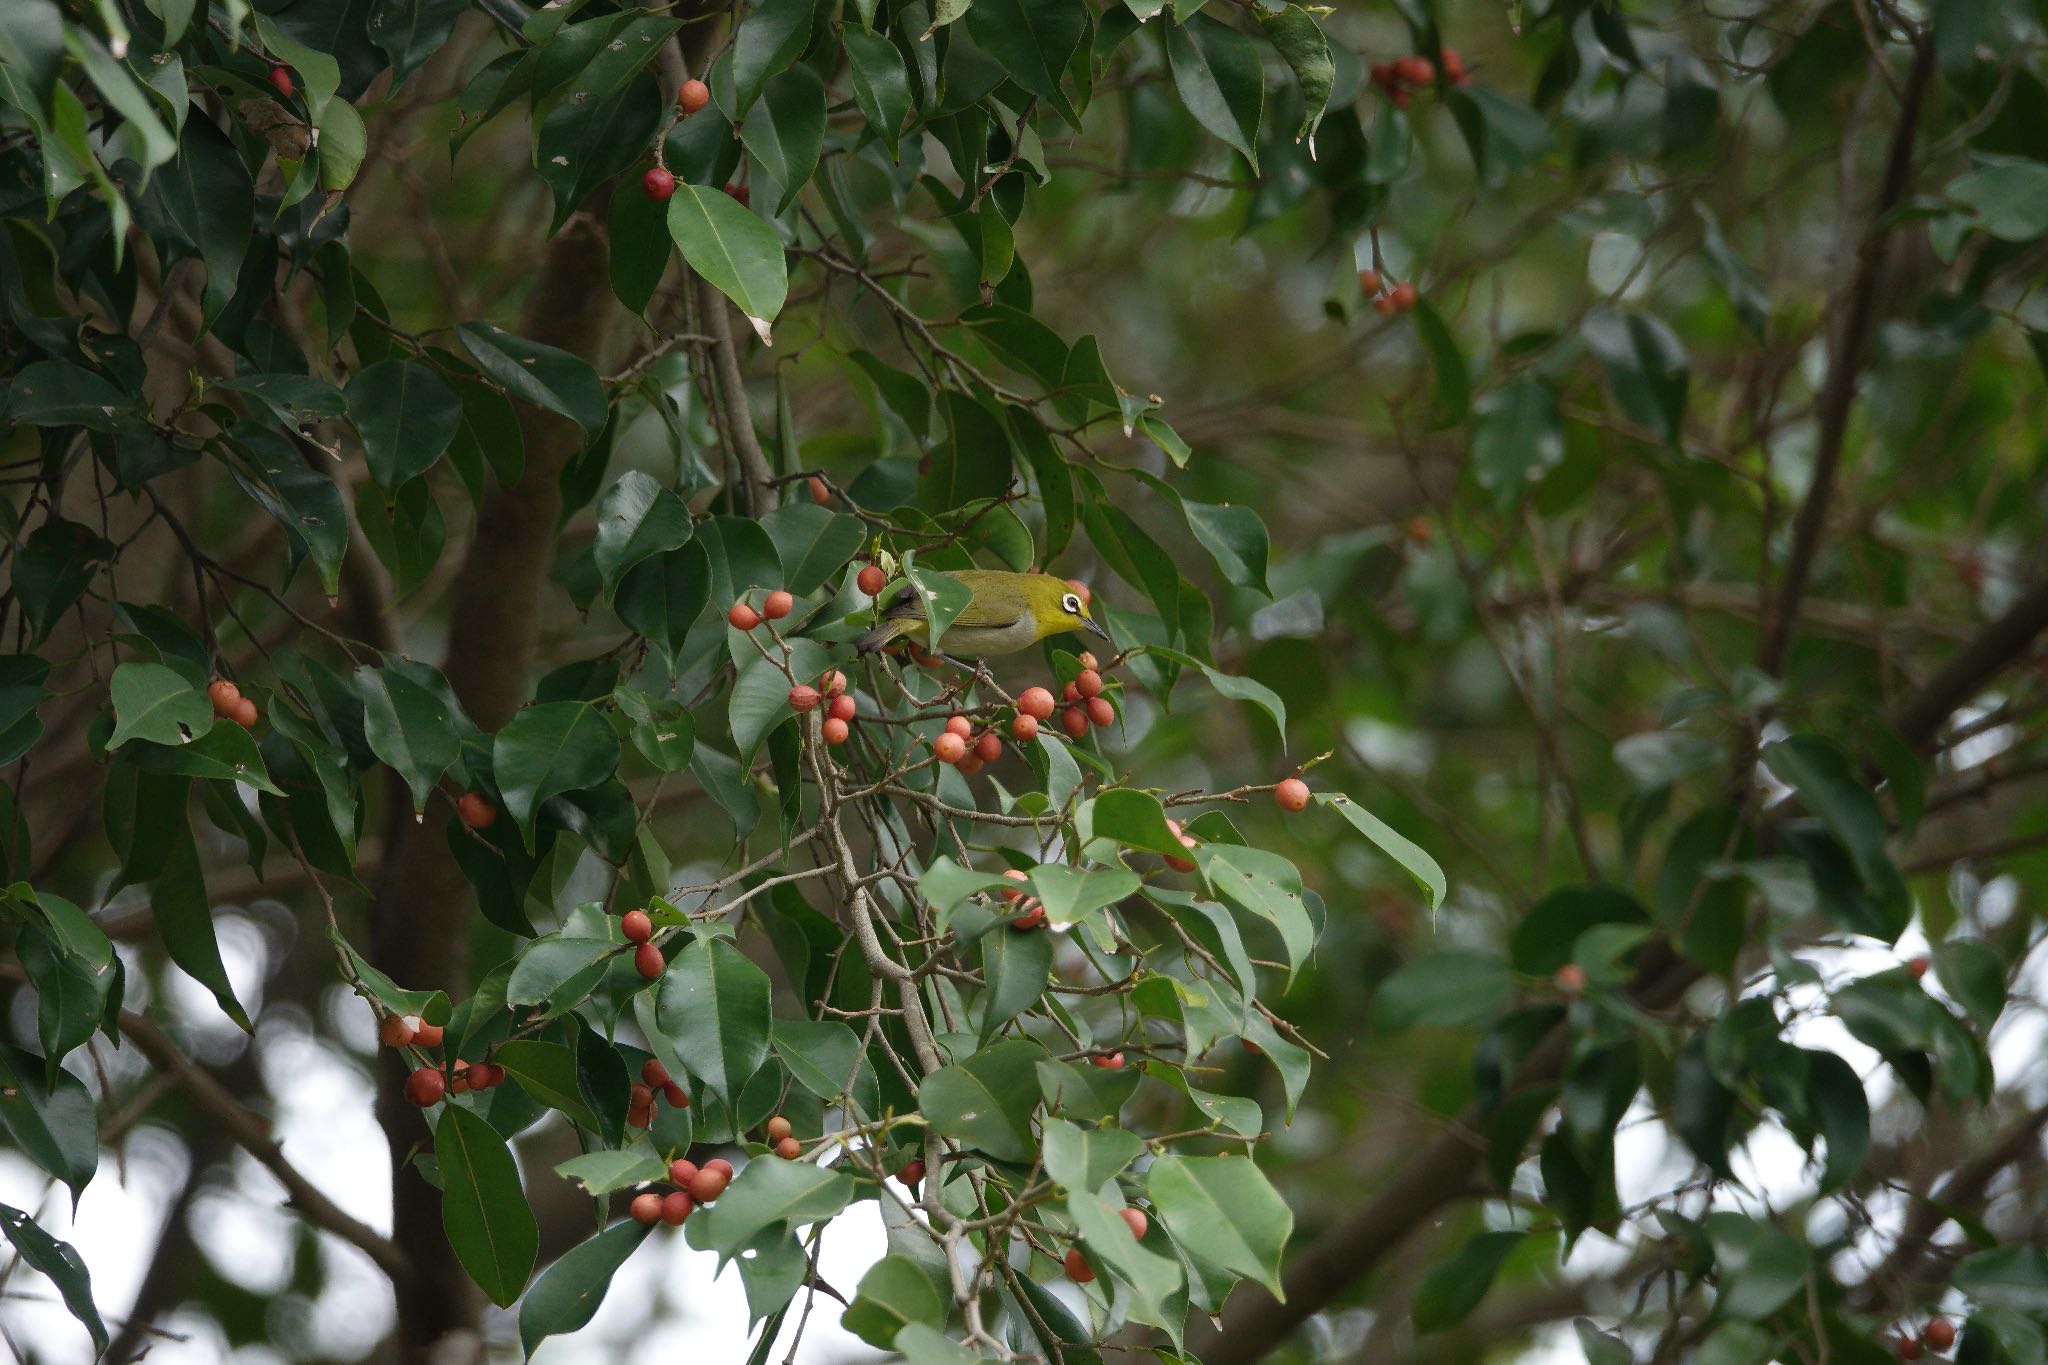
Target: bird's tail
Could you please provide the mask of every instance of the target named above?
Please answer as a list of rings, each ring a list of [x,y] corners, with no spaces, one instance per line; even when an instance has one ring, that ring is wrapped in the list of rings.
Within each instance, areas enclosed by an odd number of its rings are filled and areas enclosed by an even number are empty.
[[[857,637],[854,642],[857,652],[862,655],[879,652],[898,639],[910,633],[923,622],[904,619],[885,619],[873,628]]]

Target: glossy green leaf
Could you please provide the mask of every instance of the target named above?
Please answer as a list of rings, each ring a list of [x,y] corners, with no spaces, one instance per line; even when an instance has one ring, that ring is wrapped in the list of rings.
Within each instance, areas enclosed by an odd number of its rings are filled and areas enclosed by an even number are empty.
[[[1619,314],[1601,309],[1588,316],[1579,329],[1588,346],[1602,364],[1619,405],[1630,419],[1652,431],[1668,444],[1677,442],[1690,382],[1690,367],[1683,344],[1667,324],[1648,313]]]
[[[538,1254],[538,1230],[521,1184],[518,1168],[504,1140],[484,1118],[459,1103],[443,1103],[435,1129],[434,1152],[442,1178],[442,1222],[449,1244],[472,1279],[493,1303],[508,1307],[523,1291]]]
[[[493,742],[493,770],[507,809],[525,835],[528,850],[534,849],[533,826],[541,806],[551,796],[595,786],[612,775],[619,761],[619,744],[614,730],[594,708],[583,702],[546,702],[524,708],[500,731]]]
[[[851,1176],[808,1162],[763,1157],[748,1161],[716,1203],[695,1213],[687,1226],[690,1246],[731,1257],[766,1231],[778,1225],[795,1227],[827,1219],[840,1212],[853,1198],[859,1187]]]
[[[456,329],[458,340],[482,373],[511,396],[558,413],[577,423],[589,440],[594,440],[606,424],[609,415],[606,394],[595,372],[586,361],[557,348],[523,338],[481,321],[460,322]]]
[[[577,1331],[589,1322],[599,1308],[618,1270],[654,1229],[631,1220],[623,1220],[572,1247],[539,1276],[519,1307],[520,1344],[529,1355],[545,1337]]]
[[[1282,1252],[1293,1225],[1292,1212],[1251,1158],[1235,1156],[1189,1157],[1170,1155],[1154,1161],[1146,1173],[1146,1189],[1155,1212],[1184,1254],[1195,1262],[1255,1280],[1282,1298],[1280,1264]]]
[[[1250,39],[1227,25],[1200,13],[1166,27],[1166,46],[1174,84],[1187,110],[1203,127],[1243,155],[1256,173],[1258,169],[1257,142],[1264,104],[1263,76],[1257,49]]]
[[[116,723],[106,748],[115,749],[135,738],[167,745],[182,745],[205,734],[215,722],[211,700],[176,671],[157,663],[129,662],[116,667],[109,684]]]
[[[935,1328],[944,1327],[950,1307],[950,1287],[940,1285],[923,1266],[903,1255],[886,1255],[862,1274],[854,1301],[844,1313],[843,1327],[879,1349],[889,1349],[905,1325],[920,1324]]]
[[[589,1195],[600,1196],[635,1185],[655,1183],[667,1179],[668,1164],[648,1151],[599,1149],[584,1153],[555,1165],[556,1173],[577,1183]]]
[[[810,68],[799,63],[771,77],[740,126],[742,141],[774,182],[781,187],[781,197],[775,206],[776,215],[785,213],[816,170],[825,134],[826,94],[823,82]]]
[[[1339,813],[1373,844],[1394,861],[1428,894],[1430,910],[1435,913],[1448,893],[1448,881],[1441,867],[1430,854],[1342,793],[1319,793],[1316,798],[1322,805]]]
[[[1506,963],[1493,956],[1471,950],[1441,949],[1423,954],[1400,966],[1380,984],[1372,1002],[1376,1027],[1393,1034],[1414,1026],[1466,1028],[1487,1020],[1507,1002],[1512,991],[1512,978]]]
[[[0,1230],[14,1247],[21,1262],[51,1279],[72,1315],[90,1333],[97,1355],[107,1350],[110,1336],[93,1300],[89,1269],[73,1246],[46,1233],[23,1211],[0,1203]]]
[[[461,405],[455,392],[433,369],[412,360],[384,360],[358,371],[350,378],[346,391],[351,419],[361,438],[366,462],[373,478],[385,489],[394,489],[427,471],[439,460],[452,441],[461,422]]]
[[[1000,1161],[1028,1163],[1037,1147],[1030,1121],[1038,1103],[1035,1065],[1046,1057],[1045,1049],[1033,1040],[1007,1040],[986,1047],[958,1063],[926,1074],[918,1090],[918,1108],[937,1131]]]
[[[1411,1313],[1418,1334],[1441,1331],[1463,1322],[1484,1297],[1503,1262],[1523,1241],[1527,1234],[1519,1230],[1484,1232],[1470,1239],[1448,1259],[1432,1268],[1418,1286]]]
[[[1264,32],[1294,74],[1302,96],[1303,116],[1294,140],[1312,139],[1329,103],[1335,84],[1335,68],[1327,39],[1313,15],[1300,5],[1291,3],[1279,10],[1258,9],[1256,15]]]
[[[787,295],[788,281],[782,244],[773,227],[720,189],[680,183],[668,205],[668,230],[690,266],[763,328],[779,314]]]
[[[669,954],[669,966],[660,983],[657,1004],[659,1027],[693,1076],[729,1106],[768,1057],[771,1028],[771,984],[767,976],[727,938],[687,941]]]
[[[78,1077],[59,1069],[52,1078],[43,1058],[17,1048],[0,1045],[0,1131],[6,1134],[14,1148],[71,1189],[74,1205],[97,1170],[98,1136],[94,1100]]]

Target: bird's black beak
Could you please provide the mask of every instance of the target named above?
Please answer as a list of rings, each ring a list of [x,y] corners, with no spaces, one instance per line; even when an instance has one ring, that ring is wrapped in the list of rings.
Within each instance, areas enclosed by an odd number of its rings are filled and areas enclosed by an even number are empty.
[[[1083,623],[1088,631],[1109,642],[1111,638],[1106,628],[1092,618],[1083,618]]]

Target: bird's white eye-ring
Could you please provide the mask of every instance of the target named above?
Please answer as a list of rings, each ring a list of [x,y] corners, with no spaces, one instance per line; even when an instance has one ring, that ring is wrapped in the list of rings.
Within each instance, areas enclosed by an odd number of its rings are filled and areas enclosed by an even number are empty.
[[[1062,609],[1069,614],[1080,615],[1082,610],[1081,602],[1077,594],[1069,593],[1062,598]]]

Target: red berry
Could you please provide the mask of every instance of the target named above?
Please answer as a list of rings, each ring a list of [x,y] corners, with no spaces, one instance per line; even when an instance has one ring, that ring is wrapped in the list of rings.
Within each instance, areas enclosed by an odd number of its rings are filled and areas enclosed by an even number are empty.
[[[634,951],[634,965],[638,973],[644,978],[652,980],[661,976],[665,967],[665,959],[660,949],[651,943],[642,943]]]
[[[806,481],[809,494],[815,504],[822,507],[830,507],[835,500],[833,493],[824,479],[818,476],[812,476]]]
[[[1165,860],[1169,867],[1176,871],[1185,873],[1195,871],[1196,863],[1188,859],[1167,855]],[[1169,819],[1167,823],[1171,831],[1184,847],[1192,848],[1196,846],[1197,841],[1184,833],[1179,822]]]
[[[1429,60],[1418,55],[1411,55],[1399,59],[1394,65],[1394,72],[1398,79],[1411,86],[1422,86],[1433,82],[1435,78],[1435,67]]]
[[[630,1087],[629,1098],[629,1105],[634,1108],[645,1109],[651,1109],[654,1103],[654,1097],[652,1088],[643,1083],[635,1083]]]
[[[984,761],[976,752],[969,752],[956,766],[956,770],[964,776],[971,777],[980,771],[985,765]]]
[[[642,1082],[654,1089],[658,1089],[670,1083],[671,1077],[666,1067],[658,1058],[648,1057],[642,1064],[640,1071]]]
[[[1242,1045],[1244,1050],[1251,1055],[1263,1055],[1263,1049],[1255,1042],[1249,1039],[1242,1039]]]
[[[1145,1236],[1149,1226],[1149,1218],[1143,1210],[1133,1207],[1126,1207],[1118,1211],[1119,1215],[1129,1227],[1134,1237],[1141,1240]]]
[[[782,1139],[775,1144],[776,1154],[784,1160],[796,1160],[801,1156],[802,1148],[800,1141],[791,1136]]]
[[[1923,1331],[1922,1340],[1927,1347],[1937,1352],[1945,1352],[1954,1344],[1957,1334],[1954,1325],[1944,1318],[1934,1318],[1928,1322]]]
[[[956,764],[966,755],[967,749],[966,741],[954,732],[946,731],[935,738],[933,745],[934,754],[940,762],[951,765]]]
[[[1277,784],[1274,794],[1275,802],[1283,811],[1298,812],[1306,808],[1310,800],[1310,790],[1305,782],[1297,777],[1290,777]]]
[[[652,1191],[647,1191],[635,1196],[630,1205],[630,1212],[633,1219],[641,1224],[651,1226],[661,1220],[664,1200],[663,1196]]]
[[[824,721],[821,729],[823,738],[828,745],[838,746],[844,744],[850,736],[850,727],[845,720],[834,717]]]
[[[761,620],[759,613],[746,603],[742,602],[733,604],[726,615],[730,625],[742,631],[751,631],[759,625]]]
[[[1065,1257],[1064,1264],[1065,1273],[1069,1279],[1078,1284],[1086,1284],[1095,1280],[1096,1274],[1078,1246],[1070,1248]]]
[[[446,1080],[440,1070],[428,1066],[416,1070],[408,1077],[404,1085],[404,1095],[408,1102],[418,1107],[425,1108],[441,1101],[447,1088]]]
[[[725,1179],[729,1183],[734,1173],[734,1169],[730,1162],[722,1158],[714,1158],[704,1163],[703,1169],[720,1171]]]
[[[626,1122],[632,1128],[645,1129],[651,1126],[653,1119],[652,1105],[643,1107],[639,1106],[629,1106]]]
[[[1066,579],[1067,585],[1080,597],[1083,605],[1090,605],[1092,600],[1092,591],[1086,583],[1078,579]]]
[[[436,1048],[442,1045],[444,1034],[444,1026],[421,1022],[415,1032],[414,1045],[423,1048]]]
[[[685,1222],[693,1210],[694,1202],[689,1193],[678,1190],[670,1193],[662,1198],[660,1212],[662,1221],[671,1226],[678,1226]]]
[[[1426,516],[1418,515],[1408,521],[1406,529],[1407,538],[1415,544],[1428,544],[1433,538],[1433,525]]]
[[[1079,740],[1086,737],[1089,729],[1089,715],[1080,705],[1071,705],[1062,713],[1061,726],[1071,739]]]
[[[682,1158],[677,1158],[669,1163],[669,1181],[679,1188],[687,1188],[694,1179],[699,1169],[694,1163]]]
[[[1374,269],[1368,268],[1360,271],[1358,278],[1362,293],[1369,297],[1378,294],[1383,284],[1380,272]]]
[[[1020,869],[1011,868],[1003,870],[1002,877],[1022,884],[1017,888],[1000,888],[1000,894],[1006,900],[1015,901],[1025,894],[1023,885],[1029,885],[1029,874]]]
[[[686,1089],[679,1083],[672,1080],[662,1087],[662,1098],[674,1109],[687,1109],[690,1105],[690,1098]]]
[[[788,616],[794,608],[794,598],[792,594],[784,590],[778,590],[768,594],[763,605],[762,614],[769,620],[779,620]]]
[[[227,718],[246,729],[254,728],[259,719],[259,712],[256,704],[250,697],[242,696],[234,702]]]
[[[495,1063],[488,1063],[485,1068],[487,1073],[486,1084],[488,1088],[495,1088],[504,1084],[508,1077],[508,1073],[502,1065]]]
[[[1409,107],[1412,101],[1412,96],[1407,90],[1397,88],[1390,91],[1390,99],[1396,108],[1404,110]]]
[[[637,945],[644,945],[649,942],[654,932],[654,923],[644,910],[635,909],[626,912],[621,921],[622,932],[627,941]]]
[[[403,1048],[412,1044],[418,1033],[413,1024],[406,1017],[393,1014],[384,1016],[379,1026],[379,1036],[384,1045],[394,1048]]]
[[[499,812],[496,807],[483,793],[471,791],[459,796],[456,803],[458,817],[464,825],[474,829],[485,829],[493,825]]]
[[[1104,1055],[1098,1055],[1090,1059],[1092,1064],[1098,1068],[1116,1070],[1122,1069],[1125,1064],[1124,1054],[1120,1051]]]
[[[743,184],[729,183],[725,188],[725,192],[743,207],[748,206],[750,202],[750,192],[749,187]]]
[[[1091,669],[1085,669],[1075,678],[1074,683],[1078,696],[1082,698],[1093,698],[1103,690],[1103,681],[1099,673]]]
[[[1030,714],[1019,714],[1013,718],[1010,724],[1010,731],[1014,740],[1020,743],[1030,743],[1036,739],[1040,722]]]
[[[1022,906],[1023,913],[1011,919],[1010,927],[1017,930],[1026,931],[1036,929],[1046,922],[1046,914],[1042,902],[1035,897],[1025,901]]]
[[[965,716],[957,714],[949,717],[945,725],[945,731],[965,739],[971,737],[973,730],[973,722]]]
[[[1908,969],[1916,979],[1923,979],[1929,967],[1929,960],[1924,956],[1916,956],[1907,963]]]
[[[1371,300],[1375,312],[1383,316],[1391,315],[1398,310],[1390,294],[1382,294]]]
[[[1370,67],[1370,78],[1376,84],[1386,89],[1391,89],[1394,81],[1394,74],[1392,65],[1387,63],[1376,63]]]
[[[1910,1361],[1919,1359],[1922,1354],[1922,1346],[1918,1339],[1907,1336],[1901,1336],[1895,1340],[1895,1352],[1901,1360]]]
[[[1085,708],[1088,720],[1096,726],[1105,728],[1114,724],[1116,720],[1116,711],[1107,698],[1100,696],[1088,698]]]
[[[1063,686],[1061,700],[1066,703],[1074,703],[1082,700],[1077,683],[1073,681],[1069,681]]]
[[[857,575],[857,585],[860,591],[871,597],[879,595],[887,583],[887,574],[877,565],[870,564],[863,567]]]
[[[268,81],[280,96],[289,99],[295,92],[295,82],[291,69],[280,64],[271,67],[267,75]]]
[[[449,1070],[446,1086],[448,1093],[455,1094],[467,1093],[471,1088],[469,1077],[469,1066],[465,1059],[457,1058]]]
[[[1445,78],[1455,85],[1464,85],[1468,83],[1469,76],[1460,53],[1455,48],[1445,47],[1441,51],[1441,61]]]
[[[1002,756],[1002,739],[994,730],[983,732],[976,743],[976,752],[983,762],[995,762]]]
[[[1412,310],[1418,299],[1418,291],[1411,282],[1403,282],[1392,289],[1389,296],[1396,310],[1402,312]]]
[[[845,692],[847,687],[847,681],[844,674],[837,670],[831,670],[826,673],[821,680],[821,685],[827,697],[835,697]]]
[[[842,691],[833,696],[828,709],[828,717],[844,722],[850,722],[855,718],[857,711],[857,703],[850,694]]]
[[[922,1160],[913,1158],[897,1171],[896,1178],[906,1186],[914,1188],[921,1182],[925,1174],[925,1166]]]
[[[706,107],[710,102],[711,96],[707,86],[703,81],[693,78],[683,82],[678,91],[677,102],[685,116],[692,115]]]
[[[1099,670],[1100,665],[1096,656],[1090,651],[1083,651],[1076,659],[1082,670]]]
[[[1583,967],[1575,963],[1566,963],[1556,971],[1554,982],[1557,988],[1565,996],[1576,997],[1584,992],[1588,983],[1587,975]]]
[[[764,1130],[769,1141],[778,1142],[793,1135],[793,1128],[788,1119],[780,1115],[772,1116],[766,1123]]]
[[[676,187],[676,179],[672,172],[661,166],[651,167],[643,176],[642,181],[643,192],[650,200],[665,201],[672,196]]]
[[[806,684],[799,684],[791,688],[789,695],[789,703],[793,710],[800,713],[805,713],[817,708],[823,697],[816,688]]]
[[[1051,692],[1043,686],[1033,686],[1019,695],[1017,704],[1020,713],[1041,722],[1048,720],[1052,717],[1057,704]]]
[[[716,1200],[728,1186],[730,1179],[729,1169],[720,1169],[718,1165],[708,1164],[692,1178],[689,1188],[690,1195],[699,1203],[710,1203]]]
[[[208,685],[207,691],[216,716],[226,717],[234,703],[240,700],[241,694],[236,684],[226,679],[217,679]]]

